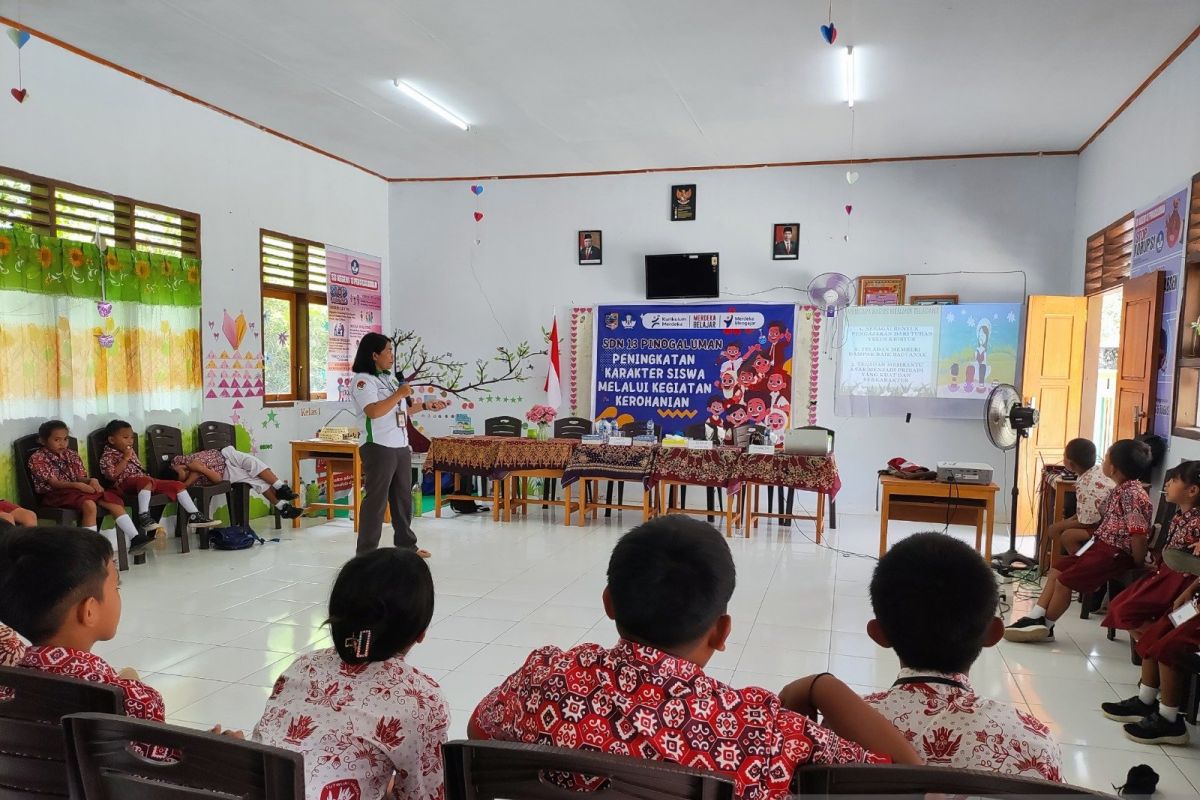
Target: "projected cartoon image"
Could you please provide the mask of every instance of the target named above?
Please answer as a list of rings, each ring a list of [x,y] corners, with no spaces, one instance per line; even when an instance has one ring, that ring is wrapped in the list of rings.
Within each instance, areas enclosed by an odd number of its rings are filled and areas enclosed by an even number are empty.
[[[937,377],[937,397],[960,398],[986,395],[995,385],[1014,382],[1020,330],[1019,306],[1011,304],[972,304],[964,306],[942,306]]]

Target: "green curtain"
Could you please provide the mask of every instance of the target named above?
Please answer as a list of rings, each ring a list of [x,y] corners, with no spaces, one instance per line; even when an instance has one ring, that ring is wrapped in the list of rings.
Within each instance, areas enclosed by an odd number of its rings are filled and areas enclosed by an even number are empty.
[[[150,305],[200,306],[201,261],[197,259],[181,258],[113,247],[102,253],[95,245],[39,235],[21,225],[8,229],[0,228],[0,288],[100,300],[103,294],[110,301],[138,302]]]

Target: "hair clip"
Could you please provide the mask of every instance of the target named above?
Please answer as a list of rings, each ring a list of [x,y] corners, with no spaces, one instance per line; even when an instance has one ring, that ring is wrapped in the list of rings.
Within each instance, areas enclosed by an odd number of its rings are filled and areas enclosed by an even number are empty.
[[[347,648],[353,648],[355,657],[360,659],[364,659],[369,657],[371,641],[371,630],[367,629],[357,633],[356,635],[349,637],[344,641]]]

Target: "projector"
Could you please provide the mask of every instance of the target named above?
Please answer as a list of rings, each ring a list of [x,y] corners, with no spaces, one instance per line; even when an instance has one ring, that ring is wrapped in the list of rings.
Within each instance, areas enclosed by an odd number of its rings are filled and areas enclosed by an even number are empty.
[[[937,463],[937,481],[944,482],[979,484],[989,484],[992,480],[993,470],[992,466],[984,463],[946,461]]]

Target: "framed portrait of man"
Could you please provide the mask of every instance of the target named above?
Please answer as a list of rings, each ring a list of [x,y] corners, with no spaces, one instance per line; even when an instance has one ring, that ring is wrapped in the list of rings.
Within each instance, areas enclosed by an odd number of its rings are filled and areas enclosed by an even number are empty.
[[[685,185],[672,185],[671,190],[671,221],[693,221],[696,217],[696,184],[687,184]]]
[[[773,226],[772,256],[774,260],[798,260],[799,223],[778,223]]]
[[[602,232],[598,230],[582,230],[577,232],[578,258],[578,265],[602,265]]]

